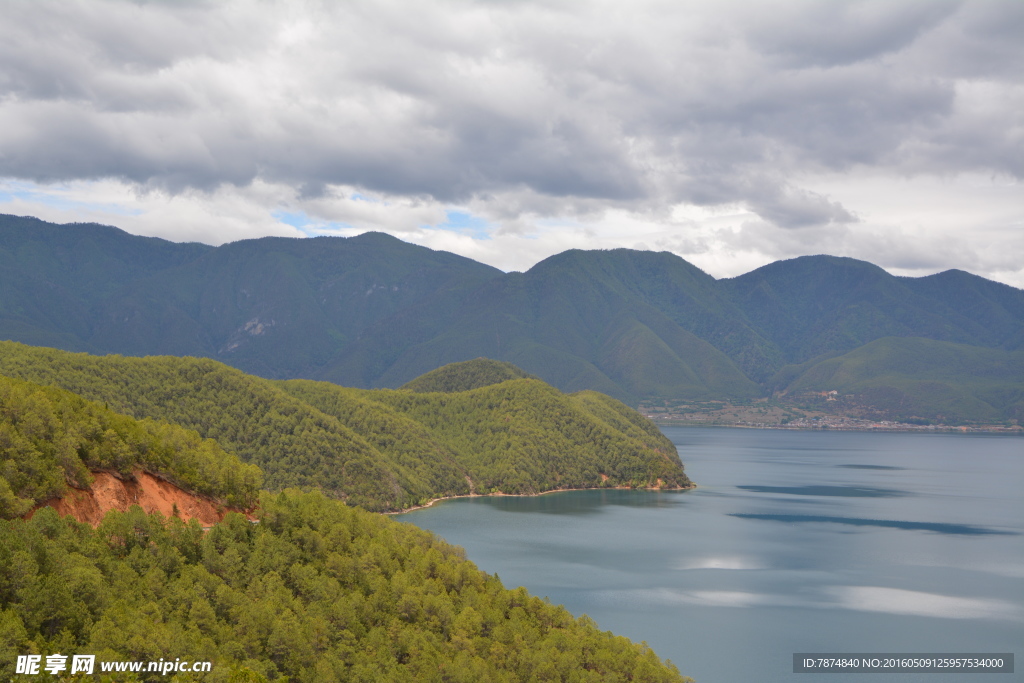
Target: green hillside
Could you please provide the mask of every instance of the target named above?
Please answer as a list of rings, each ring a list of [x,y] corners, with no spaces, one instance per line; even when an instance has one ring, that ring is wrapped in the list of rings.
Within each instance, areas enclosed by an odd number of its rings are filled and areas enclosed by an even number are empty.
[[[118,298],[120,292],[138,280],[192,261],[214,248],[198,244],[177,244],[160,239],[134,236],[112,227],[89,224],[58,225],[32,218],[0,215],[0,292],[0,339],[12,339],[31,344],[54,346],[71,350],[95,350],[98,346],[92,342],[92,329],[97,323],[97,305],[109,298]]]
[[[567,487],[644,485],[689,486],[674,447],[632,410],[613,401],[614,410],[586,398],[567,396],[538,380],[524,379],[452,394],[366,391],[313,382],[272,382],[204,358],[93,356],[0,341],[0,374],[64,388],[132,417],[164,420],[199,432],[239,458],[262,468],[268,488],[320,488],[332,496],[372,510],[398,510],[436,498],[478,491],[531,492]],[[465,434],[452,430],[451,423],[460,425]]]
[[[810,392],[837,391],[844,408],[855,412],[904,420],[918,418],[953,424],[968,422],[996,423],[1011,420],[1024,421],[1024,350],[1009,351],[990,349],[917,338],[890,338],[872,341],[849,353],[800,368],[786,385],[784,392],[797,396]]]
[[[329,383],[295,380],[280,383],[286,391],[347,424],[394,442],[395,436],[388,428],[362,422],[362,414],[371,417],[398,415],[420,426],[447,448],[464,472],[472,492],[530,494],[558,488],[585,488],[603,486],[690,486],[674,446],[652,423],[614,399],[587,391],[580,395],[566,395],[537,379],[516,379],[467,391],[444,393],[418,393],[390,390],[345,390]],[[356,409],[351,394],[374,405],[375,410]]]
[[[173,680],[217,683],[283,681],[318,683],[324,681],[411,682],[544,681],[681,683],[686,680],[673,665],[661,662],[649,648],[599,630],[586,616],[576,619],[564,609],[530,596],[524,589],[506,590],[497,578],[480,572],[458,549],[417,528],[330,501],[319,493],[288,492],[261,497],[256,525],[234,513],[204,534],[198,523],[145,515],[137,506],[126,513],[110,512],[96,530],[44,508],[30,520],[0,521],[0,677],[11,679],[18,654],[93,653],[99,661],[173,661],[177,657],[213,662],[211,672],[197,677],[178,673]],[[157,673],[116,680],[171,680]]]
[[[942,302],[949,317],[956,321],[957,326],[969,327],[972,334],[967,344],[1004,348],[1010,350],[1024,348],[1024,293],[1019,289],[1000,283],[991,281],[960,270],[950,270],[920,278],[900,278],[908,288],[933,301]]]
[[[89,224],[56,225],[32,218],[0,215],[0,284],[5,294],[0,304],[0,338],[97,353],[192,355],[210,357],[263,377],[310,377],[368,328],[426,300],[467,290],[502,273],[496,269],[453,254],[425,249],[376,232],[351,238],[262,238],[212,247],[130,235],[112,227]],[[371,375],[381,372],[370,365],[362,370]]]
[[[183,488],[209,496],[233,507],[248,508],[255,502],[262,480],[258,467],[243,464],[234,456],[227,454],[213,441],[175,425],[147,420],[136,420],[86,400],[67,391],[0,376],[0,520],[22,516],[39,503],[65,494],[69,485],[84,489],[93,482],[91,471],[102,470],[129,476],[139,469],[162,476]]]
[[[205,438],[215,439],[225,450],[264,470],[266,486],[276,489],[292,486],[307,488],[320,487],[330,494],[372,509],[395,509],[434,493],[399,466],[392,466],[388,459],[345,425],[295,399],[269,382],[208,359],[165,357],[140,358],[78,354],[0,342],[0,375],[13,376],[60,387],[134,417],[164,420],[196,431]]]

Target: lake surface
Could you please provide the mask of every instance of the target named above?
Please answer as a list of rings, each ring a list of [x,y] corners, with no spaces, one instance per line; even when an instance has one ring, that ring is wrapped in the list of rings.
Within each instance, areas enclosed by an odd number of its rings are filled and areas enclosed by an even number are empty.
[[[700,683],[964,680],[961,674],[793,674],[791,661],[795,652],[1013,652],[1021,660],[1024,640],[1024,438],[962,434],[814,432],[701,428],[666,428],[698,489],[689,492],[579,491],[532,497],[489,497],[454,499],[397,518],[431,530],[461,547],[482,570],[499,575],[506,587],[520,586],[595,619],[600,627],[648,644]],[[988,674],[978,681],[1024,681],[1024,661],[1017,660],[1014,674]]]

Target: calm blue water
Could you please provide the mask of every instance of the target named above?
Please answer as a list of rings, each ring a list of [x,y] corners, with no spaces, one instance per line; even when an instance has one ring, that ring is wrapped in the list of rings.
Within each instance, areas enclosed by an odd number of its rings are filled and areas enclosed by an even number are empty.
[[[792,674],[793,652],[1014,652],[1019,661],[1024,653],[1024,440],[1018,437],[948,434],[809,432],[699,428],[666,428],[698,489],[689,492],[583,491],[540,496],[458,499],[397,517],[433,531],[463,548],[482,570],[498,574],[507,587],[520,586],[595,619],[600,627],[648,644],[700,683],[941,680],[1024,681],[1024,661],[1016,662],[1016,674],[969,675],[947,674]]]

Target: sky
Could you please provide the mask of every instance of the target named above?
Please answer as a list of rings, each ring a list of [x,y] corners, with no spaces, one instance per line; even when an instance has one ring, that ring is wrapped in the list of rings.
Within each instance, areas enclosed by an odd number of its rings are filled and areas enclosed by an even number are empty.
[[[770,262],[808,254],[830,254],[868,260],[895,274],[921,276],[955,267],[1024,289],[1024,3],[1019,0],[764,0],[668,1],[375,0],[368,2],[8,0],[0,8],[0,211],[56,222],[99,222],[142,235],[215,244],[262,236],[354,235],[372,230],[511,270],[523,270],[564,249],[634,248],[673,252],[717,277],[735,276]]]

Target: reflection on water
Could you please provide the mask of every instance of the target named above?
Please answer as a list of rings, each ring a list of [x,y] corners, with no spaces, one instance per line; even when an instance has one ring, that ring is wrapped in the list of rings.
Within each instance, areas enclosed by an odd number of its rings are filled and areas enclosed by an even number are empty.
[[[698,489],[682,492],[603,490],[559,493],[535,497],[464,498],[399,516],[466,548],[468,556],[485,571],[499,574],[506,587],[520,586],[595,619],[601,627],[649,644],[700,683],[743,681],[806,683],[853,681],[847,675],[792,674],[793,652],[1008,652],[1020,649],[1024,608],[1024,439],[978,435],[837,433],[699,428],[666,428]],[[886,683],[923,680],[919,675],[886,675]]]
[[[603,512],[608,506],[622,506],[634,508],[667,508],[683,505],[687,491],[637,491],[617,489],[578,491],[561,491],[535,496],[483,496],[460,499],[464,503],[484,506],[511,513],[535,513],[559,515],[584,515]]]
[[[1018,622],[1022,620],[1022,609],[1008,600],[967,598],[891,588],[867,586],[838,586],[826,589],[839,606],[856,610],[951,619],[1004,619]]]
[[[762,493],[775,493],[792,495],[811,496],[865,497],[893,497],[910,495],[909,492],[900,490],[859,486],[840,486],[814,485],[794,487],[744,485],[735,487],[743,490]]]
[[[843,464],[837,466],[842,468],[855,469],[884,470],[902,470],[906,468],[892,466],[861,464]]]
[[[675,564],[675,568],[681,570],[713,569],[718,570],[722,569],[743,570],[768,569],[766,565],[754,558],[739,556],[713,556],[690,559],[681,559]]]
[[[636,589],[620,591],[606,591],[600,596],[609,603],[644,603],[653,607],[670,604],[739,608],[763,607],[767,606],[812,609],[844,609],[898,615],[907,615],[946,619],[991,619],[1018,622],[1024,621],[1024,609],[1010,600],[967,598],[917,591],[871,586],[824,586],[810,588],[802,594],[757,593],[742,591],[701,590],[689,591],[666,589]]]
[[[918,522],[907,521],[824,516],[813,515],[773,514],[729,513],[732,517],[795,523],[829,523],[859,526],[867,526],[914,530],[929,531],[947,534],[976,535],[994,534],[999,535],[1020,535],[1016,532],[1007,531],[962,524]]]

